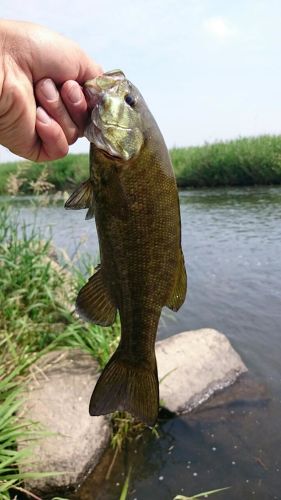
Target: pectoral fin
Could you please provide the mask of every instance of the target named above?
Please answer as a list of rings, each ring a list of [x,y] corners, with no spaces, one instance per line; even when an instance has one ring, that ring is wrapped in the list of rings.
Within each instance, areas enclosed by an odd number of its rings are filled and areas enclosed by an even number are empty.
[[[65,208],[75,210],[88,208],[89,209],[86,216],[86,219],[91,219],[94,215],[94,203],[93,188],[92,183],[89,178],[87,181],[80,184],[65,203]]]
[[[81,317],[86,320],[103,326],[110,326],[114,322],[116,315],[116,308],[105,285],[104,285],[101,268],[100,267],[80,291],[76,301],[76,310]]]
[[[184,301],[186,296],[187,286],[187,277],[184,260],[184,258],[181,248],[179,254],[178,263],[176,271],[176,277],[175,282],[168,301],[166,305],[169,308],[174,311],[176,311],[180,308]]]

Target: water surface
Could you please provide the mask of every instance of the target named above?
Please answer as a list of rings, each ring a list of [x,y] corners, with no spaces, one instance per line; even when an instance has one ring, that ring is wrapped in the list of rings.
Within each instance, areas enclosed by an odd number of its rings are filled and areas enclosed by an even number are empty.
[[[133,467],[129,499],[146,500],[170,500],[177,494],[189,495],[224,486],[231,486],[231,489],[214,497],[233,500],[255,498],[260,500],[281,499],[281,257],[281,188],[260,188],[198,190],[181,192],[182,240],[188,272],[188,300],[177,314],[165,314],[159,329],[159,338],[164,338],[180,331],[208,327],[215,328],[225,333],[246,364],[257,387],[257,396],[240,404],[221,404],[215,409],[165,421],[160,424],[158,441],[147,432],[136,448],[128,449],[112,473],[111,480],[99,486],[99,492],[93,491],[94,482],[89,482],[81,493],[81,498],[102,498],[116,500],[119,496],[129,462]],[[50,225],[55,246],[66,249],[69,255],[78,257],[87,252],[95,256],[98,250],[97,237],[93,221],[84,221],[84,211],[64,211],[63,207],[44,207],[36,216],[38,225],[46,236]],[[32,221],[35,212],[21,200],[14,203],[21,209],[21,217]],[[263,384],[263,397],[259,397],[258,385]]]

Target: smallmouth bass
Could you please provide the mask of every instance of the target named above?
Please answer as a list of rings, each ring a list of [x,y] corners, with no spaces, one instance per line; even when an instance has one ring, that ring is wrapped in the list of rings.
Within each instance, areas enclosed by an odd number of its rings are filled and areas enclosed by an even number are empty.
[[[141,94],[120,70],[113,70],[86,82],[84,88],[92,115],[84,133],[90,142],[90,178],[76,189],[65,204],[66,209],[77,209],[88,208],[86,218],[95,217],[100,249],[101,262],[97,270],[78,294],[76,308],[79,315],[86,320],[105,326],[112,325],[118,309],[121,323],[121,339],[117,349],[100,375],[90,401],[90,415],[99,415],[119,411],[127,411],[148,425],[153,425],[157,419],[159,407],[159,388],[154,347],[161,310],[165,305],[176,312],[185,301],[187,282],[184,259],[181,247],[181,230],[179,202],[175,178],[168,151],[161,133]]]

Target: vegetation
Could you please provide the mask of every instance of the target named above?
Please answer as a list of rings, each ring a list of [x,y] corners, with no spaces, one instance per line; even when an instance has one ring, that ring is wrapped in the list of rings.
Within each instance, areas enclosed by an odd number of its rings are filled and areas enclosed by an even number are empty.
[[[52,162],[44,163],[35,163],[26,161],[6,163],[1,164],[0,169],[0,195],[7,194],[15,195],[19,192],[25,194],[29,194],[34,192],[32,182],[36,182],[45,168],[47,172],[47,181],[53,185],[56,190],[65,190],[74,187],[81,181],[86,179],[88,175],[88,155],[83,154],[73,155],[69,155],[61,159]]]
[[[229,489],[229,487],[225,487],[227,488],[222,488],[210,491],[199,493],[201,494],[197,494],[191,497],[187,497],[182,495],[178,495],[172,500],[193,500],[201,498],[206,498],[210,496],[208,495],[212,495]]]
[[[219,142],[202,146],[185,148],[174,148],[170,152],[177,180],[179,187],[203,187],[281,184],[281,136],[262,136],[250,138],[243,138],[226,142]],[[31,162],[7,163],[0,166],[0,194],[14,194],[22,193],[27,194],[33,191],[33,184],[38,179],[42,171],[46,172],[45,181],[53,185],[54,189],[59,191],[70,190],[88,177],[88,155],[69,155],[64,158],[53,162],[36,164]]]
[[[256,138],[243,138],[227,142],[220,142],[212,144],[207,144],[202,147],[178,148],[171,150],[171,156],[179,186],[184,187],[201,187],[234,186],[281,184],[281,136],[261,136]]]
[[[20,224],[16,216],[12,217],[7,208],[0,208],[0,304],[0,476],[0,500],[9,499],[11,488],[22,489],[21,483],[26,475],[19,473],[18,466],[20,462],[27,459],[29,451],[25,449],[18,451],[16,445],[18,440],[28,441],[34,433],[34,427],[17,419],[17,413],[20,403],[19,388],[30,374],[29,368],[34,361],[43,354],[53,349],[62,348],[78,347],[92,354],[103,366],[117,345],[120,330],[118,321],[112,328],[102,328],[82,322],[76,317],[71,308],[78,290],[84,281],[82,272],[77,270],[69,260],[58,262],[59,258],[55,253],[50,241],[43,241],[35,227]],[[88,269],[87,273],[92,273],[94,269]],[[30,475],[36,479],[35,474]]]
[[[80,321],[76,316],[72,306],[78,291],[85,282],[85,274],[92,276],[94,269],[89,263],[91,259],[85,260],[83,269],[78,270],[65,254],[59,255],[52,246],[51,240],[44,240],[35,226],[23,223],[5,207],[0,207],[0,342],[0,500],[9,500],[21,493],[26,493],[37,498],[24,488],[24,479],[29,478],[35,479],[47,474],[25,473],[21,472],[21,463],[32,460],[32,441],[44,435],[42,431],[34,427],[34,423],[22,421],[19,417],[21,401],[21,388],[32,372],[32,364],[46,352],[59,348],[79,348],[93,355],[103,367],[116,347],[119,339],[120,331],[119,322],[109,328],[103,328]],[[55,179],[49,176],[49,168],[41,164],[38,176],[29,176],[28,167],[38,169],[38,165],[24,164],[8,176],[6,183],[9,194],[17,194],[25,185],[33,193],[40,195],[38,199],[45,202],[49,200],[48,193],[55,186],[63,187],[63,180],[60,186]],[[135,424],[133,418],[126,414],[116,413],[113,417],[112,445],[115,450],[107,476],[109,477],[115,461],[126,440],[138,439],[145,428],[141,423]],[[128,493],[131,470],[129,470],[120,498],[125,499]],[[19,450],[17,444],[20,440],[27,444]],[[71,157],[73,167],[78,157]],[[152,432],[157,436],[155,427]]]

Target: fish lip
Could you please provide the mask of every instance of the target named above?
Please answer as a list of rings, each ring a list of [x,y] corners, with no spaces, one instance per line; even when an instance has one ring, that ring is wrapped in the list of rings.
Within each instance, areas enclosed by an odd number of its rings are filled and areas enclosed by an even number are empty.
[[[100,150],[105,157],[109,159],[117,161],[115,160],[117,160],[123,163],[124,162],[123,158],[117,155],[115,155],[108,153],[109,152],[102,149],[100,149]]]
[[[83,91],[87,104],[89,110],[92,110],[98,106],[102,99],[103,95],[103,93],[96,90],[92,86],[87,87],[85,83],[83,90]]]
[[[102,133],[99,127],[95,121],[91,121],[90,126],[94,127],[94,133],[96,138],[96,142],[92,141],[91,140],[86,131],[85,135],[88,139],[89,141],[95,143],[96,147],[106,158],[117,161],[123,161],[123,158],[119,155],[112,152],[111,154],[108,150],[110,146],[111,150],[112,149],[110,145],[105,143],[103,137]],[[86,130],[87,131],[87,127]]]

